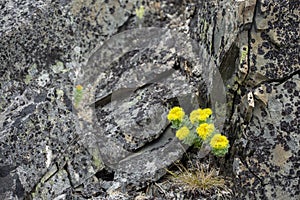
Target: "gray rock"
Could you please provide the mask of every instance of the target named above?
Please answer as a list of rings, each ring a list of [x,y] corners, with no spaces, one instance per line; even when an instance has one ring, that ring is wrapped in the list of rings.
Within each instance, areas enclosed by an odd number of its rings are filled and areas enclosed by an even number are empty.
[[[90,143],[95,143],[99,146],[99,150],[103,162],[115,172],[115,182],[114,189],[122,189],[131,190],[142,186],[150,181],[155,181],[165,174],[164,168],[180,158],[186,150],[174,136],[174,132],[170,131],[167,115],[169,109],[176,105],[182,106],[187,113],[198,107],[197,96],[199,88],[211,91],[215,88],[216,94],[211,96],[214,101],[222,92],[222,87],[216,89],[211,82],[215,75],[213,66],[204,49],[193,47],[192,43],[182,34],[165,29],[149,28],[125,32],[113,37],[102,47],[91,56],[78,81],[85,89],[85,97],[78,109],[78,116],[80,120],[81,134],[91,138]],[[179,56],[183,59],[187,58],[186,62],[195,63],[194,68],[188,71],[188,66],[180,66],[177,70],[173,68]],[[116,63],[112,62],[120,55],[125,55]],[[127,53],[136,49],[140,49],[135,53]],[[192,75],[199,71],[201,75]],[[98,119],[95,123],[94,117]],[[155,50],[150,48],[154,46]]]
[[[138,1],[89,1],[77,0],[35,1],[5,0],[1,2],[0,17],[0,37],[0,199],[21,199],[33,197],[37,199],[82,199],[86,198],[109,199],[128,199],[132,197],[127,192],[140,188],[164,175],[163,169],[182,156],[186,148],[176,138],[166,119],[167,112],[173,105],[183,105],[187,113],[198,106],[211,106],[216,114],[216,125],[231,141],[231,152],[224,160],[223,173],[234,176],[236,198],[285,199],[299,199],[299,44],[299,2],[253,1],[199,1],[195,4],[181,4],[177,1],[145,2],[145,15],[140,25],[170,28],[151,28],[134,30],[137,26],[134,10],[142,4]],[[80,83],[85,91],[79,107],[73,105],[74,87]],[[224,97],[223,80],[227,88],[227,105]],[[127,33],[126,38],[115,34],[123,31]],[[104,171],[108,169],[110,178],[106,180]]]
[[[43,188],[36,188],[42,177],[51,171],[52,167],[57,165],[58,169],[53,176],[57,175],[64,167],[71,171],[63,188],[71,186],[75,187],[103,167],[97,151],[92,148],[87,149],[82,145],[77,145],[80,139],[75,127],[74,121],[75,117],[72,112],[72,94],[74,86],[74,70],[86,61],[93,48],[115,32],[127,19],[133,8],[133,1],[127,5],[121,4],[117,1],[111,1],[109,5],[103,1],[92,2],[84,1],[2,1],[0,13],[0,33],[1,37],[0,46],[0,58],[1,62],[0,75],[0,92],[1,96],[0,111],[1,115],[0,120],[0,163],[1,169],[10,169],[9,173],[1,178],[1,185],[9,176],[12,182],[5,187],[1,188],[1,198],[8,199],[16,197],[21,199],[32,192],[36,193],[36,198],[41,198],[36,190],[42,191],[43,196],[54,198],[60,192],[52,193],[52,189],[46,190],[50,184],[52,188],[60,187],[63,182],[64,176],[59,176],[53,181],[58,183],[45,183]],[[115,9],[111,15],[111,8]],[[93,19],[97,15],[97,20]]]
[[[299,178],[296,174],[299,167],[299,119],[299,69],[299,28],[299,3],[288,2],[262,1],[223,1],[217,2],[212,1],[199,3],[198,14],[193,21],[197,26],[192,32],[195,38],[199,38],[200,44],[205,44],[209,52],[217,58],[217,62],[223,79],[227,86],[228,110],[224,132],[230,139],[232,144],[231,155],[224,167],[224,173],[235,174],[236,198],[257,199],[299,199]],[[234,169],[231,173],[229,169]]]
[[[245,147],[243,160],[240,164],[238,169],[244,169],[237,172],[242,187],[251,188],[251,193],[248,191],[240,191],[249,198],[255,197],[272,199],[273,198],[288,198],[297,199],[299,196],[299,190],[297,165],[299,146],[299,111],[298,107],[299,99],[297,95],[299,92],[299,75],[295,75],[283,83],[267,83],[263,85],[269,90],[264,92],[267,98],[267,105],[263,102],[259,100],[255,101],[256,106],[254,107],[250,123],[243,131],[243,138],[247,140],[247,143],[243,145]],[[253,192],[260,191],[260,193]]]
[[[299,73],[300,68],[297,49],[297,43],[294,42],[295,38],[299,37],[299,32],[296,27],[300,19],[291,13],[298,12],[293,6],[284,3],[280,4],[268,5],[264,2],[257,3],[257,10],[255,18],[255,22],[259,30],[252,29],[250,33],[251,34],[249,75],[243,85],[251,85],[254,96],[254,106],[249,113],[249,122],[242,131],[243,137],[248,143],[244,146],[243,163],[245,167],[240,176],[241,184],[247,190],[241,190],[242,195],[252,198],[284,199],[285,198],[296,199],[300,198],[299,189],[299,177],[296,176],[299,156],[299,105]],[[281,13],[281,18],[276,18],[277,13]],[[244,185],[243,181],[247,180]],[[244,121],[246,117],[242,117]],[[290,12],[290,9],[295,11]]]
[[[202,64],[211,65],[211,61],[205,52],[197,50],[201,58],[194,57],[193,43],[184,44],[183,40],[177,41],[163,29],[165,35],[158,37],[156,45],[163,44],[157,51],[166,51],[162,53],[146,52],[156,55],[157,65],[142,63],[144,67],[138,69],[139,54],[122,70],[117,68],[117,63],[106,69],[114,76],[106,76],[103,83],[94,85],[93,92],[104,85],[106,90],[99,90],[95,98],[101,99],[112,94],[113,100],[96,109],[99,118],[102,131],[98,132],[87,124],[81,123],[80,119],[87,123],[90,115],[89,110],[73,109],[72,101],[75,82],[80,76],[80,71],[86,64],[94,49],[99,47],[106,48],[104,41],[120,30],[133,12],[138,1],[125,2],[121,1],[75,1],[3,1],[0,13],[1,18],[0,41],[1,76],[0,89],[1,97],[0,114],[0,159],[1,173],[7,172],[1,178],[1,184],[10,179],[7,185],[1,189],[1,197],[22,199],[32,197],[36,199],[45,198],[82,198],[72,190],[87,186],[90,179],[106,165],[115,172],[115,182],[125,186],[129,184],[139,185],[159,178],[165,173],[161,170],[182,156],[183,150],[171,131],[165,118],[170,106],[179,101],[187,104],[187,112],[192,109],[189,104],[195,105],[196,91],[200,88],[205,102],[207,89],[212,89],[208,82],[213,75],[214,70],[207,70],[208,74],[201,81],[199,75],[203,66],[197,65],[197,59],[203,59]],[[158,8],[149,6],[148,14],[160,18],[169,13],[175,15],[179,4],[174,4],[163,8],[166,13],[158,14]],[[193,86],[185,79],[191,75],[183,70],[190,70],[198,74],[198,79]],[[179,70],[171,70],[177,61],[176,52],[185,57],[179,62],[190,61],[190,65],[181,63]],[[112,131],[121,126],[133,140],[121,139],[122,135]],[[132,84],[134,89],[125,95],[114,92]],[[165,77],[169,70],[174,71],[169,81]],[[105,60],[98,60],[92,57],[93,62],[105,64]],[[136,160],[140,160],[138,165],[132,165]],[[111,54],[115,60],[120,57]],[[86,197],[86,190],[80,190]],[[156,82],[161,79],[165,79],[162,83]],[[110,124],[109,118],[116,123]],[[137,78],[141,72],[143,77]],[[162,155],[170,154],[169,158]],[[143,44],[138,44],[147,50]],[[112,108],[118,102],[118,107]],[[105,139],[102,134],[108,134]],[[197,83],[204,83],[200,87]],[[84,103],[93,103],[91,100]]]

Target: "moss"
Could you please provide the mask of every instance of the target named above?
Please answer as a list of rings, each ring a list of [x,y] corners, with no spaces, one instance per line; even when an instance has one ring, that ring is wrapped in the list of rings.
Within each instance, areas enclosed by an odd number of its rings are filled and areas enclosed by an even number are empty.
[[[31,81],[32,79],[32,76],[28,74],[27,76],[26,74],[24,81],[27,86]]]
[[[63,62],[59,61],[58,61],[54,64],[56,65],[52,65],[51,68],[53,72],[57,74],[62,73],[64,73],[69,71],[69,69],[65,69],[64,64]]]
[[[59,98],[63,97],[64,93],[64,91],[59,89],[56,90],[57,99],[61,99]]]
[[[100,156],[100,151],[99,153],[98,149],[93,149],[91,153],[92,154],[93,164],[96,168],[98,170],[102,170],[100,169],[104,168],[103,163]]]

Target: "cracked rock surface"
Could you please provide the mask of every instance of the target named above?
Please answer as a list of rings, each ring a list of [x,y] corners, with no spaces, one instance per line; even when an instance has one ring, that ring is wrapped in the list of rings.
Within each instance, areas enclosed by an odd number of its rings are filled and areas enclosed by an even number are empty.
[[[300,85],[299,42],[295,42],[299,39],[299,3],[287,2],[269,4],[263,1],[257,1],[255,9],[254,24],[249,31],[249,64],[248,75],[242,84],[246,94],[253,93],[253,106],[249,109],[249,116],[240,119],[244,124],[240,130],[242,146],[243,151],[238,150],[239,154],[235,157],[241,160],[241,171],[238,172],[239,182],[246,190],[241,190],[241,194],[246,196],[250,199],[254,198],[267,199],[286,199],[284,198],[296,199],[300,198],[299,181],[299,143],[300,139],[299,124],[299,106],[300,100],[299,95]],[[243,111],[237,109],[236,112]]]
[[[236,188],[235,194],[237,199],[241,197],[248,199],[300,199],[299,178],[299,143],[300,139],[299,124],[299,91],[300,87],[299,82],[300,71],[299,56],[299,2],[289,1],[272,1],[254,0],[252,1],[236,1],[204,2],[200,5],[199,14],[193,21],[199,28],[193,36],[206,45],[207,49],[214,55],[219,63],[221,74],[226,85],[230,86],[227,91],[228,104],[227,119],[224,131],[227,133],[232,143],[231,157],[224,166],[227,172],[232,174],[235,179],[234,183]],[[202,12],[203,9],[209,10],[213,13]]]
[[[168,84],[151,81],[155,74],[145,76],[146,85],[139,88],[116,106],[114,101],[103,107],[97,106],[100,128],[100,132],[82,132],[77,117],[81,114],[79,109],[77,114],[72,104],[76,79],[81,68],[86,65],[90,55],[118,30],[134,27],[136,18],[132,16],[136,7],[141,5],[135,1],[50,1],[14,1],[5,1],[1,3],[1,47],[0,54],[1,59],[0,80],[1,104],[0,130],[1,134],[0,153],[1,184],[0,199],[23,198],[43,199],[64,198],[89,198],[95,196],[106,198],[107,192],[118,188],[121,183],[125,186],[130,183],[136,186],[158,179],[165,173],[163,169],[182,156],[185,148],[173,137],[175,132],[171,131],[165,118],[169,107],[175,105],[177,101],[170,103],[164,102],[178,94],[180,90],[185,90],[186,94],[195,93],[190,85],[179,83],[187,78],[180,63],[177,72],[171,76]],[[117,62],[112,69],[118,74],[109,74],[106,80],[111,82],[104,85],[105,89],[98,92],[96,99],[106,95],[120,85],[127,85],[130,80],[136,81],[134,76],[140,73],[131,73],[129,64],[138,69],[138,65],[148,63],[135,61],[124,63],[124,71],[116,69],[120,66]],[[147,75],[147,69],[154,71],[158,74],[174,67],[177,60],[175,53],[169,58],[169,52],[157,53],[158,58],[150,61],[157,61],[156,65],[148,64],[148,68],[142,68],[141,73]],[[166,14],[179,15],[182,9],[175,9],[179,4],[163,8],[164,12],[160,16],[158,8],[147,2],[149,19],[145,24],[164,18]],[[119,164],[115,167],[105,158],[116,152]],[[112,138],[105,146],[99,141],[104,133]],[[143,147],[146,148],[132,156],[129,163],[124,160],[129,154]],[[121,127],[123,132],[113,132]],[[143,80],[138,79],[139,84],[143,84]],[[132,56],[124,56],[125,60]],[[139,61],[141,55],[136,55]],[[153,144],[145,146],[154,140]],[[164,163],[159,159],[164,157]]]
[[[206,1],[174,1],[70,0],[38,1],[20,0],[3,0],[0,6],[0,199],[133,199],[139,195],[134,191],[144,188],[150,183],[159,179],[166,173],[164,169],[183,156],[186,148],[176,138],[166,119],[167,111],[174,105],[184,105],[187,113],[198,107],[212,106],[217,118],[217,128],[230,139],[231,150],[220,165],[223,174],[232,178],[235,199],[300,199],[299,178],[300,104],[299,25],[300,7],[297,1],[234,0]],[[127,43],[110,43],[110,39],[122,32],[139,27],[167,28],[157,32],[155,28],[149,29],[143,34],[143,38],[157,36],[153,43],[155,47],[139,44],[148,46],[126,52],[118,51],[118,47]],[[214,66],[218,68],[226,88],[227,103],[221,97],[224,91],[214,84],[216,73]],[[76,83],[83,85],[84,97],[77,108],[73,101]],[[137,21],[134,10],[144,4],[145,14],[143,21]],[[150,199],[154,196],[161,200],[167,198],[162,193],[147,195]],[[131,34],[130,42],[135,42],[135,33]],[[191,197],[178,195],[182,199]],[[98,67],[97,74],[93,67]],[[123,53],[118,56],[114,52]]]

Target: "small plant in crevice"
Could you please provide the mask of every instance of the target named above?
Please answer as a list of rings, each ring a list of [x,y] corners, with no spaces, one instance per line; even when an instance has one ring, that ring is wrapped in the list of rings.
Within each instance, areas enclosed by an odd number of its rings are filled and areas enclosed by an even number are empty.
[[[140,6],[140,7],[135,9],[135,13],[137,18],[138,27],[140,28],[142,27],[142,23],[144,18],[145,11],[145,7],[144,6]]]
[[[76,86],[73,93],[74,97],[73,96],[74,100],[74,107],[77,109],[79,106],[82,100],[83,96],[83,86],[81,85],[76,85]]]
[[[140,6],[140,7],[135,9],[136,16],[141,20],[143,19],[145,11],[145,7],[144,6]]]
[[[202,109],[200,108],[192,111],[188,117],[184,111],[181,107],[176,106],[171,109],[167,117],[170,122],[173,123],[171,127],[177,129],[176,133],[176,137],[180,140],[185,144],[192,146],[192,145],[197,148],[202,148],[204,144],[208,145],[210,148],[212,153],[216,156],[221,157],[225,155],[228,151],[229,147],[230,147],[229,142],[226,136],[220,134],[215,128],[214,123],[213,125],[212,110],[209,108]]]

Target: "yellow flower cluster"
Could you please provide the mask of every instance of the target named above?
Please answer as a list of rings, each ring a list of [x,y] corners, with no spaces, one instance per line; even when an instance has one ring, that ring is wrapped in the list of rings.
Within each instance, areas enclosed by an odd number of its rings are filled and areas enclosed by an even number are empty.
[[[173,121],[177,120],[182,121],[184,117],[185,113],[181,107],[175,106],[177,107],[173,107],[170,111],[167,117],[169,121]]]
[[[206,119],[212,114],[212,110],[210,108],[206,108],[204,109],[199,109],[195,110],[190,113],[190,120],[192,123],[193,125],[196,122],[208,120]]]
[[[200,108],[195,110],[190,113],[189,120],[185,114],[184,110],[180,107],[176,106],[171,109],[167,117],[169,121],[170,121],[172,125],[171,127],[177,129],[176,133],[176,137],[180,140],[185,144],[189,145],[193,145],[198,148],[202,148],[203,144],[209,143],[213,154],[216,156],[222,157],[227,153],[230,146],[229,142],[226,136],[220,134],[216,132],[214,125],[210,117],[212,114],[212,110],[209,108],[202,109]]]
[[[183,127],[179,129],[176,133],[176,137],[180,140],[182,140],[188,136],[190,131],[186,126],[183,126]]]
[[[210,142],[210,146],[214,149],[218,150],[227,148],[229,144],[229,142],[226,136],[224,136],[220,134],[215,134],[211,140]]]
[[[213,124],[203,123],[204,124],[200,124],[198,128],[196,130],[198,134],[201,139],[206,140],[211,134],[214,130],[214,126]]]

